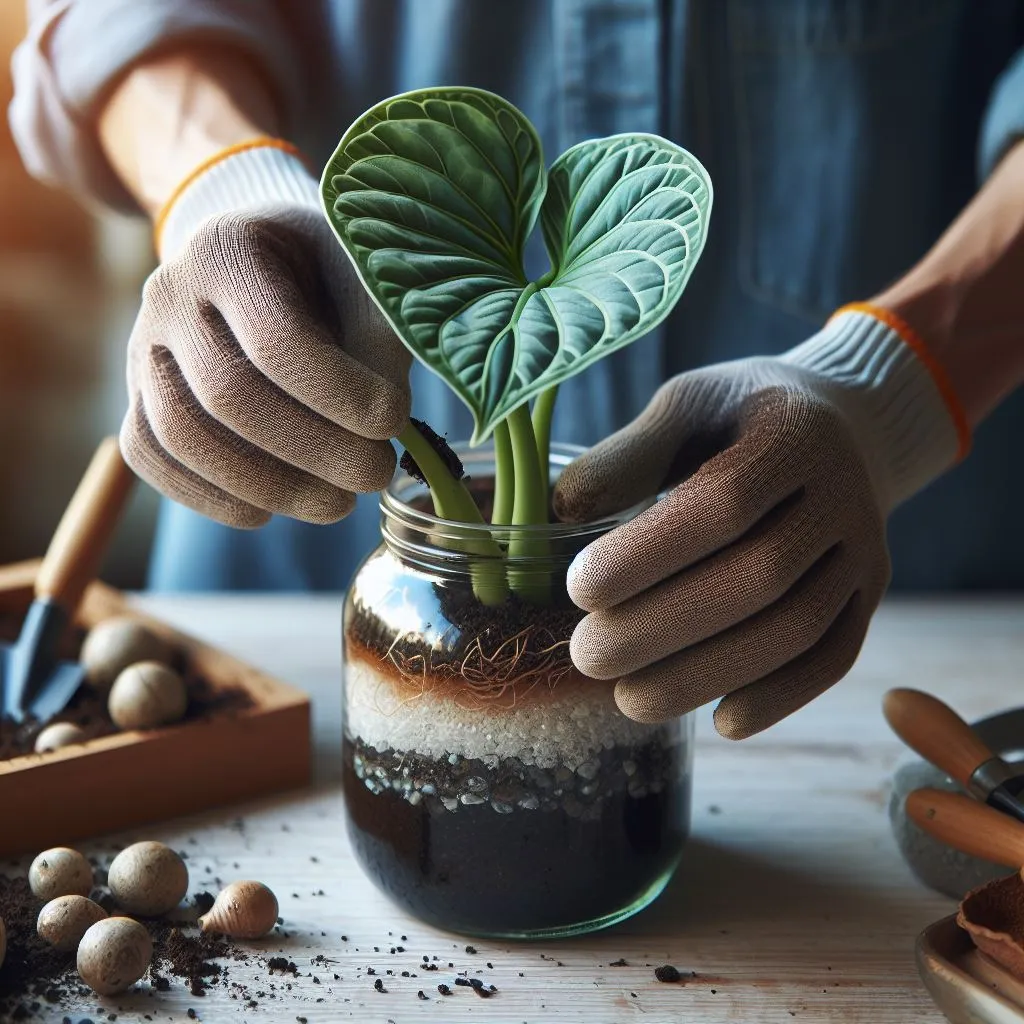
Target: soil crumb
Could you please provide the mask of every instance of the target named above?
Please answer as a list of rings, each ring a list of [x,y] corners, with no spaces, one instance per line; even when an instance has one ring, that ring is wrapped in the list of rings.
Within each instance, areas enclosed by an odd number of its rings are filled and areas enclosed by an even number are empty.
[[[414,428],[418,431],[444,462],[448,470],[456,480],[461,480],[465,475],[464,467],[459,457],[444,438],[435,431],[424,421],[412,417],[410,421]],[[408,474],[423,484],[428,483],[413,455],[406,449],[402,454],[399,465]]]

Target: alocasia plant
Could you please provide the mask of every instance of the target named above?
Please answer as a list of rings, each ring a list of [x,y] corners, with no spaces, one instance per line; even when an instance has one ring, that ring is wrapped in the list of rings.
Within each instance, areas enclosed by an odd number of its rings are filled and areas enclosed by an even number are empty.
[[[537,131],[521,112],[499,96],[478,89],[445,87],[410,92],[379,103],[350,126],[324,170],[320,191],[327,217],[367,289],[408,348],[458,394],[475,417],[474,445],[494,435],[497,472],[492,525],[548,522],[548,448],[552,410],[558,384],[646,333],[666,317],[682,293],[705,243],[712,200],[711,182],[703,166],[683,148],[652,134],[624,134],[582,142],[568,150],[546,171]],[[424,470],[439,516],[464,522],[484,522],[469,492],[453,478],[413,426],[398,437]],[[536,281],[528,280],[522,263],[526,243],[539,217],[551,268]]]

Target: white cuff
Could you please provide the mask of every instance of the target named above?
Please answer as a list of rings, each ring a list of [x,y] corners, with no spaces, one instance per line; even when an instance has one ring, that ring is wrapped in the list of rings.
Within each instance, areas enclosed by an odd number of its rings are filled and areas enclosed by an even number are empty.
[[[230,156],[218,162],[191,182],[173,202],[163,223],[159,238],[160,258],[164,261],[179,254],[202,222],[210,217],[221,213],[279,203],[286,203],[320,209],[319,186],[299,158],[282,150],[268,146],[259,146]]]
[[[265,79],[279,105],[290,138],[301,128],[309,104],[298,40],[302,34],[286,4],[266,0],[29,0],[29,25],[25,38],[11,57],[15,91],[9,110],[11,130],[28,171],[40,180],[63,187],[88,204],[103,205],[134,214],[141,211],[110,166],[98,140],[95,123],[100,107],[123,74],[155,53],[204,42],[245,54]],[[26,5],[4,0],[3,9]]]
[[[880,501],[889,510],[913,495],[954,464],[961,444],[957,426],[931,371],[896,331],[867,312],[845,310],[834,317],[817,335],[783,355],[781,360],[812,373],[818,390],[823,390],[848,419],[865,452]]]

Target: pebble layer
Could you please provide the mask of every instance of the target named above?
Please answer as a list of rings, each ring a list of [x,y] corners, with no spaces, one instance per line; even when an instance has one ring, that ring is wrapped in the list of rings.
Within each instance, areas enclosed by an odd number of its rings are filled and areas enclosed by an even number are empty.
[[[564,765],[548,768],[525,764],[517,758],[499,759],[491,754],[483,759],[465,758],[453,753],[436,760],[392,749],[381,751],[359,739],[350,741],[352,767],[355,775],[373,795],[390,790],[415,806],[424,803],[432,812],[455,813],[461,808],[488,804],[497,814],[562,810],[570,817],[594,821],[600,816],[602,800],[624,794],[636,799],[660,792],[678,778],[680,750],[667,742],[649,742],[641,748],[603,752],[571,769]]]

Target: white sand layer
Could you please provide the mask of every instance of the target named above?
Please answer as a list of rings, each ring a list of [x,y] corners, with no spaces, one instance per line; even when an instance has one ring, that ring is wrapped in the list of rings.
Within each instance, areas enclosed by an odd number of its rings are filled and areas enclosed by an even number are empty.
[[[514,757],[526,764],[546,768],[563,765],[574,771],[605,748],[645,744],[664,727],[637,723],[625,717],[615,705],[612,685],[588,682],[584,685],[557,686],[552,692],[536,693],[510,707],[464,707],[444,688],[433,691],[400,686],[394,676],[382,673],[359,657],[345,662],[346,709],[345,732],[378,749],[414,752],[437,760],[449,754],[489,761]]]

